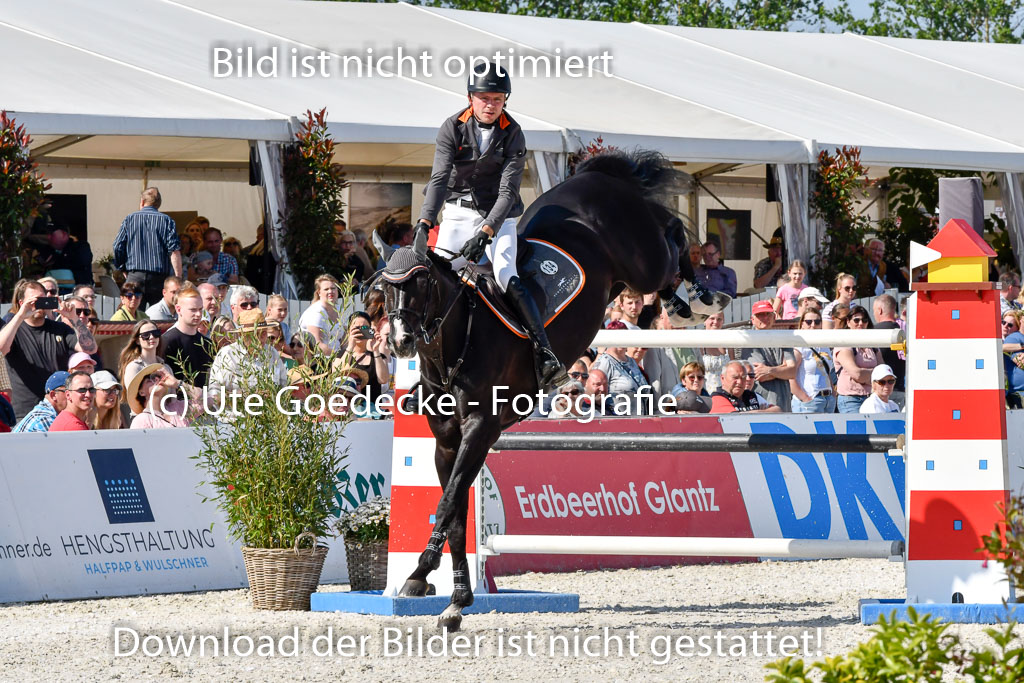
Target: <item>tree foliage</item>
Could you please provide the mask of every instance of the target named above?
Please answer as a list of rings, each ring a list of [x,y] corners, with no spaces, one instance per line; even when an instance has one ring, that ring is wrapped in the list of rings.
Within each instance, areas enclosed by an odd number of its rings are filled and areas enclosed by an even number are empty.
[[[340,279],[343,272],[342,256],[334,244],[333,222],[342,215],[344,204],[341,198],[342,191],[348,184],[341,166],[333,162],[334,142],[327,131],[326,120],[326,108],[317,113],[306,111],[306,118],[296,136],[297,144],[287,146],[283,158],[283,172],[286,196],[283,222],[285,227],[284,240],[289,259],[289,268],[296,281],[301,298],[311,298],[313,279],[326,272]]]
[[[422,5],[466,10],[545,17],[616,22],[633,22],[713,28],[782,31],[792,30],[829,31],[841,30],[866,35],[981,42],[1020,43],[1024,19],[1024,0],[873,0],[869,18],[855,16],[846,0],[835,3],[821,0],[527,0],[415,0]]]
[[[819,154],[811,202],[815,216],[825,224],[825,237],[811,265],[810,281],[824,291],[828,291],[840,272],[857,273],[863,262],[862,246],[870,226],[868,218],[857,210],[857,202],[864,197],[864,192],[868,185],[867,171],[860,161],[860,149],[844,147],[833,153],[823,149]]]
[[[808,26],[818,26],[826,14],[823,0],[563,0],[418,0],[418,4],[456,9],[555,18],[616,22],[631,22],[729,29],[747,29],[785,31],[798,22]]]
[[[5,293],[9,294],[19,274],[17,258],[22,240],[27,231],[30,219],[37,215],[44,201],[45,193],[50,187],[29,154],[31,138],[23,125],[19,126],[5,111],[0,111],[0,301]]]
[[[972,42],[1021,43],[1024,20],[1024,0],[873,0],[870,5],[872,14],[866,18],[855,17],[849,7],[848,0],[841,0],[837,7],[824,10],[823,17],[843,30],[864,35]]]

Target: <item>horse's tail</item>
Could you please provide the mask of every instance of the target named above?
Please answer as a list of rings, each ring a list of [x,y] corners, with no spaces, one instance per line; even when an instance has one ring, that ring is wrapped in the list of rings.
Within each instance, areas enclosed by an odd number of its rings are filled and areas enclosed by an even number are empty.
[[[671,208],[670,198],[674,195],[688,193],[692,188],[692,176],[674,168],[670,160],[659,152],[652,150],[638,148],[631,151],[611,150],[602,152],[581,163],[576,170],[576,175],[591,172],[598,172],[625,180],[635,185],[645,199],[659,203],[667,208]]]

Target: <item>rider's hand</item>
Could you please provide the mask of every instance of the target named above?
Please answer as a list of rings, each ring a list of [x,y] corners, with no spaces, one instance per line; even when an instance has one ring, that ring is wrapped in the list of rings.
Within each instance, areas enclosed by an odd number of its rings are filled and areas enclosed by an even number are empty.
[[[481,230],[464,244],[461,250],[461,255],[471,262],[477,262],[484,256],[485,247],[491,242],[491,236]]]

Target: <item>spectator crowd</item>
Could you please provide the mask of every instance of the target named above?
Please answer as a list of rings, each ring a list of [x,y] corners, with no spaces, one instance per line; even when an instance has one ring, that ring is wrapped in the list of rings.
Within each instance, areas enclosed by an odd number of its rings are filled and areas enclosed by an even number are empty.
[[[372,401],[390,390],[394,363],[386,342],[388,324],[382,291],[371,289],[362,297],[365,310],[346,316],[340,311],[341,281],[349,277],[358,284],[384,265],[374,243],[383,249],[410,244],[413,226],[387,219],[373,233],[373,240],[339,220],[334,223],[335,245],[342,257],[343,272],[322,275],[315,280],[312,304],[299,313],[294,331],[289,326],[289,302],[272,293],[261,310],[259,293],[270,294],[275,267],[261,226],[255,243],[246,247],[199,216],[179,231],[170,216],[160,211],[161,197],[157,188],[145,189],[137,210],[125,217],[113,244],[113,264],[124,276],[117,309],[109,319],[133,325],[115,366],[105,368],[94,333],[97,322],[96,291],[88,267],[92,250],[57,226],[36,246],[35,263],[58,268],[57,274],[20,280],[14,289],[11,310],[0,322],[0,346],[10,387],[0,386],[0,423],[17,432],[182,427],[212,411],[218,396],[251,388],[253,367],[265,370],[279,386],[299,385],[326,366],[342,372],[338,392],[367,391]],[[749,411],[811,413],[885,413],[904,409],[906,360],[903,352],[866,347],[844,348],[592,348],[569,368],[572,381],[547,397],[534,416],[689,414]],[[754,265],[753,287],[776,287],[775,297],[753,303],[748,327],[766,331],[782,325],[800,330],[906,328],[896,298],[883,292],[891,285],[906,289],[906,274],[885,260],[884,244],[878,239],[865,243],[863,267],[857,273],[840,273],[828,295],[804,282],[809,270],[799,259],[787,262],[780,233],[768,243],[768,256]],[[1024,339],[1019,275],[1007,272],[1000,279],[1008,406],[1020,408],[1024,394]],[[672,325],[656,296],[625,289],[607,309],[606,329],[670,329]],[[688,251],[696,277],[707,289],[737,296],[737,273],[723,263],[720,244],[713,239]],[[721,330],[725,318],[720,312],[702,322],[706,330]],[[647,395],[651,401],[617,400]],[[870,310],[855,301],[869,298]]]

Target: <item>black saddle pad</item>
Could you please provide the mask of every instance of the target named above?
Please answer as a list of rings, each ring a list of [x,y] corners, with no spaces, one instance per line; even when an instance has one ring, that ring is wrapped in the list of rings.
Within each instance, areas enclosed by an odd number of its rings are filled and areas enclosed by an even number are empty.
[[[517,257],[517,268],[520,278],[534,298],[546,327],[569,305],[585,284],[585,273],[577,261],[559,247],[540,239],[520,239]],[[468,270],[463,271],[463,275],[489,309],[517,336],[527,339],[527,334],[512,309],[506,304],[504,295],[494,279],[488,263],[487,267],[476,266],[472,273]]]

